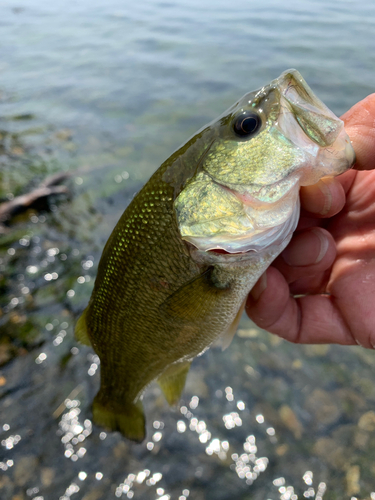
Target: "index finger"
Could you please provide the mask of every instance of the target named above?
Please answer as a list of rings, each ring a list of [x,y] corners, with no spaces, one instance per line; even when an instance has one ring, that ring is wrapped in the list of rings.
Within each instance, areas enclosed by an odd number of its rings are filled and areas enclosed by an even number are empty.
[[[251,293],[246,304],[246,311],[249,317],[260,327],[293,343],[309,344],[332,343],[346,345],[355,345],[356,342],[347,326],[345,321],[335,306],[333,299],[327,295],[309,295],[297,298],[290,296],[289,288],[284,278],[278,270],[272,267],[267,270],[266,286],[260,293],[255,296]]]
[[[320,218],[322,217],[329,218],[341,211],[345,203],[345,191],[340,181],[332,177],[326,177],[321,179],[315,185],[305,186],[301,187],[300,192],[301,207],[308,212],[309,212]]]

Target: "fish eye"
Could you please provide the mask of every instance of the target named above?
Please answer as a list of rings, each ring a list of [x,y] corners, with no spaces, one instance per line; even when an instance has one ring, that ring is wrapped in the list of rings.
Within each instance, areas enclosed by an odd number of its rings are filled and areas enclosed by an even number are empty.
[[[240,136],[243,137],[254,135],[259,129],[261,125],[261,119],[259,115],[252,111],[244,111],[239,115],[235,118],[233,126],[235,133]]]

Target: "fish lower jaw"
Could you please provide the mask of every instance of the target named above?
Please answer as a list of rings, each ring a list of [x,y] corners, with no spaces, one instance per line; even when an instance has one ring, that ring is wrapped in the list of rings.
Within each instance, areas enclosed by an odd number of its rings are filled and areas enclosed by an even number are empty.
[[[222,234],[216,236],[209,241],[207,239],[194,237],[183,238],[188,242],[191,254],[193,259],[199,262],[215,262],[232,263],[244,261],[251,259],[258,258],[263,252],[267,252],[271,249],[284,244],[286,240],[290,240],[292,234],[297,226],[300,210],[298,198],[291,215],[286,221],[279,225],[272,228],[267,229],[256,234],[250,231],[249,233],[236,238],[229,235]]]
[[[241,255],[248,252],[233,252],[231,253],[223,249],[219,249],[221,248],[217,249],[212,249],[207,251],[210,252],[218,254],[236,255]]]

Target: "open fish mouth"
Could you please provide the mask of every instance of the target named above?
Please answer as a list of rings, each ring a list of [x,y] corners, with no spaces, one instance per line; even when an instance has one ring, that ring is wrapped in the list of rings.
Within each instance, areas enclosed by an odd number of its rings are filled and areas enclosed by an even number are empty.
[[[341,174],[354,163],[354,152],[341,120],[316,97],[298,72],[294,70],[288,70],[277,79],[258,90],[245,95],[214,122],[210,125],[214,131],[213,139],[199,160],[199,166],[192,177],[188,179],[174,202],[179,229],[181,237],[200,251],[224,255],[228,254],[237,255],[263,251],[285,243],[297,226],[299,215],[299,187],[316,183],[321,177]]]

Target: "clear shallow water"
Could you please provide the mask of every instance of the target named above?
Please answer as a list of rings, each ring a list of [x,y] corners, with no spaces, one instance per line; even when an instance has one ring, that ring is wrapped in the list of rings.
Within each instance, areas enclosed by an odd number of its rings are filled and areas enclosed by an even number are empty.
[[[318,96],[339,115],[374,89],[375,66],[374,53],[375,3],[344,1],[244,2],[235,8],[226,2],[86,2],[0,1],[0,60],[1,198],[29,190],[49,174],[63,169],[74,173],[67,183],[71,194],[52,201],[52,211],[30,212],[17,218],[8,234],[0,235],[1,375],[1,456],[0,497],[7,499],[74,499],[143,498],[245,499],[346,498],[370,499],[375,487],[373,457],[375,419],[374,354],[358,348],[292,346],[261,332],[244,319],[238,336],[226,352],[213,349],[194,362],[180,410],[170,412],[157,387],[152,385],[145,399],[148,417],[148,441],[137,446],[91,425],[90,404],[99,384],[97,362],[91,350],[76,344],[72,332],[75,319],[89,298],[102,246],[129,200],[165,158],[200,127],[225,109],[238,97],[272,79],[290,66],[299,69]]]

